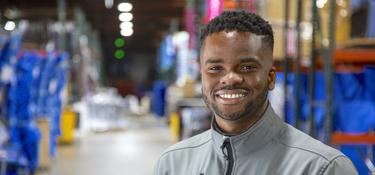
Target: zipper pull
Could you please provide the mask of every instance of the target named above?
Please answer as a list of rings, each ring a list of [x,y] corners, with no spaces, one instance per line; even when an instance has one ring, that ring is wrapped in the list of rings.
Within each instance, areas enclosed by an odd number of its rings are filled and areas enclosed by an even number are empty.
[[[224,137],[224,141],[221,147],[222,151],[224,155],[224,158],[228,161],[227,165],[227,169],[225,174],[227,175],[231,175],[232,173],[234,164],[233,151],[231,147],[230,138],[228,137]]]
[[[227,148],[229,145],[229,137],[225,137],[225,139],[223,143],[220,147],[224,156],[224,157],[227,161],[229,158],[227,152]]]

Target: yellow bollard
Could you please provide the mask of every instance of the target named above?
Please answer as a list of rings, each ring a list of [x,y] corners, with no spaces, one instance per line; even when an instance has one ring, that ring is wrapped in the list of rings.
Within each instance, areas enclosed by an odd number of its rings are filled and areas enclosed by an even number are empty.
[[[74,132],[76,121],[76,113],[70,108],[72,107],[64,107],[61,118],[60,126],[61,130],[61,134],[59,138],[59,143],[68,144],[69,144],[73,143],[74,139]]]
[[[180,129],[181,131],[180,122],[180,118],[177,112],[172,112],[170,115],[170,126],[172,134],[173,140],[176,142],[180,140]]]

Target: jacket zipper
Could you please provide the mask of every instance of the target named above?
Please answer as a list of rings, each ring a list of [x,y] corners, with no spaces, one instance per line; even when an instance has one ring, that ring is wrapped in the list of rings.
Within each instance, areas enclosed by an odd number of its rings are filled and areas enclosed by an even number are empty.
[[[225,174],[227,175],[231,175],[232,174],[234,162],[232,149],[231,147],[230,140],[227,136],[226,138],[225,136],[223,144],[221,146],[222,151],[224,155],[224,158],[228,161],[227,170]]]

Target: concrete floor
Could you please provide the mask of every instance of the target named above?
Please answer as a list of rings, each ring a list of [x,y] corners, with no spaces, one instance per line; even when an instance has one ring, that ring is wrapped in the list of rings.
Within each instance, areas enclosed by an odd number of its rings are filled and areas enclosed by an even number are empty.
[[[123,131],[114,131],[99,133],[91,133],[78,139],[71,145],[58,146],[58,155],[52,160],[50,169],[38,172],[37,175],[124,175],[151,175],[159,156],[163,150],[173,143],[171,134],[165,122],[159,121],[150,116],[144,116],[139,118],[131,117],[129,128]]]

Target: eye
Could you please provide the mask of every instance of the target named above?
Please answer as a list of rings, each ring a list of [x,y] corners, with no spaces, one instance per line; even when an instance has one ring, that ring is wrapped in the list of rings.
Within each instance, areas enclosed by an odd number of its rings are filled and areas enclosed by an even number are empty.
[[[256,65],[244,65],[242,66],[241,66],[240,70],[245,72],[249,72],[254,71],[258,68],[257,67]]]
[[[222,70],[224,69],[220,66],[211,66],[209,67],[208,68],[208,72],[212,73],[216,73],[221,71]]]

